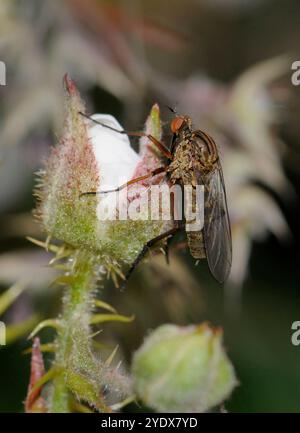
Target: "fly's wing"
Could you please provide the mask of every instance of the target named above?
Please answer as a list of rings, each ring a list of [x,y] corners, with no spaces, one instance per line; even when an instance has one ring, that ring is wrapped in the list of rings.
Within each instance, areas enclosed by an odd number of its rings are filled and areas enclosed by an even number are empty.
[[[230,272],[232,259],[232,245],[230,224],[228,212],[224,181],[222,169],[219,162],[216,169],[207,175],[201,176],[202,182],[205,188],[204,228],[204,241],[206,254],[209,267],[212,274],[216,280],[222,283],[226,280]]]

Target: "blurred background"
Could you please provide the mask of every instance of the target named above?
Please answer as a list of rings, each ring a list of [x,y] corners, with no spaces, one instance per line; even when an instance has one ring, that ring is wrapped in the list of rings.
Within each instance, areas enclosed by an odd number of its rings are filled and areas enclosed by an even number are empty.
[[[173,0],[169,2],[154,0],[111,1],[107,0],[0,0],[0,60],[6,63],[6,85],[0,87],[0,296],[10,287],[10,299],[18,298],[5,309],[5,299],[0,304],[0,319],[7,324],[8,346],[0,346],[0,412],[22,411],[29,375],[29,356],[21,353],[28,347],[27,335],[38,320],[57,315],[61,306],[61,289],[49,286],[56,274],[47,265],[51,256],[26,240],[26,236],[46,239],[30,213],[36,204],[32,193],[37,172],[56,140],[62,128],[63,100],[62,76],[67,72],[75,80],[90,112],[111,113],[128,129],[140,130],[152,104],[159,101],[165,123],[165,140],[169,138],[168,123],[171,116],[165,105],[176,106],[180,113],[192,115],[195,127],[207,130],[217,141],[223,166],[233,233],[233,267],[229,282],[223,288],[211,278],[205,262],[196,267],[187,250],[181,248],[183,238],[172,244],[171,264],[168,268],[161,254],[153,257],[136,272],[125,292],[121,292],[108,282],[102,289],[102,297],[124,314],[135,314],[136,320],[129,325],[107,324],[100,338],[112,347],[117,342],[129,364],[133,352],[141,343],[148,330],[162,323],[198,323],[206,320],[223,327],[226,347],[241,383],[225,406],[228,411],[261,412],[300,411],[300,348],[291,344],[291,324],[300,319],[299,217],[300,165],[300,88],[291,84],[291,63],[300,59],[298,44],[300,36],[300,5],[298,0]],[[50,339],[51,333],[43,330],[41,337],[44,343]],[[132,406],[126,410],[138,410]]]

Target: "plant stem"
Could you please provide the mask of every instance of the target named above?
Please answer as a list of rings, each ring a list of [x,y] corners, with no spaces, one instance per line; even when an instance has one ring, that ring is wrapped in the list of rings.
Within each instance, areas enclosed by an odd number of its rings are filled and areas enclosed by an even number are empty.
[[[90,328],[90,317],[93,305],[92,300],[96,281],[94,273],[95,265],[95,259],[85,251],[79,251],[74,252],[72,267],[71,280],[71,284],[67,287],[64,299],[64,306],[62,315],[60,319],[61,326],[57,338],[57,350],[54,365],[61,372],[54,378],[53,385],[53,389],[50,400],[50,411],[53,413],[70,412],[70,398],[67,382],[67,371],[72,368],[78,371],[95,371],[96,365],[91,349]]]

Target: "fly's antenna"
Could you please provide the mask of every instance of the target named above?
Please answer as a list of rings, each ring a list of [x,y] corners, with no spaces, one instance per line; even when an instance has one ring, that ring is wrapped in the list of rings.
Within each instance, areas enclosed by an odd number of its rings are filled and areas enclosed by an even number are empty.
[[[177,109],[178,103],[178,101],[176,101],[174,108],[171,107],[167,105],[166,106],[173,114],[177,115],[178,113]]]
[[[84,117],[93,122],[111,130],[122,134],[126,134],[128,132],[121,130],[119,130],[103,123],[98,121],[94,119],[90,116],[80,111],[77,113]]]
[[[177,114],[176,108],[173,108],[167,105],[166,106],[173,114]]]

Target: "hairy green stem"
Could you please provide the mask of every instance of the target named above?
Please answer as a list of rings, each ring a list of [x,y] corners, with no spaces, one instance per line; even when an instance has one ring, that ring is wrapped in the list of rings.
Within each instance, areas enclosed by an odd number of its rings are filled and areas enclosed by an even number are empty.
[[[70,412],[70,397],[68,385],[68,371],[89,372],[95,372],[96,364],[91,350],[90,327],[90,317],[92,310],[92,303],[93,291],[95,287],[95,278],[94,274],[95,264],[94,258],[85,251],[77,251],[72,258],[73,262],[72,266],[71,283],[66,290],[62,315],[60,319],[61,326],[57,338],[57,350],[54,365],[60,373],[56,376],[53,382],[53,388],[50,400],[50,411],[54,413]]]

